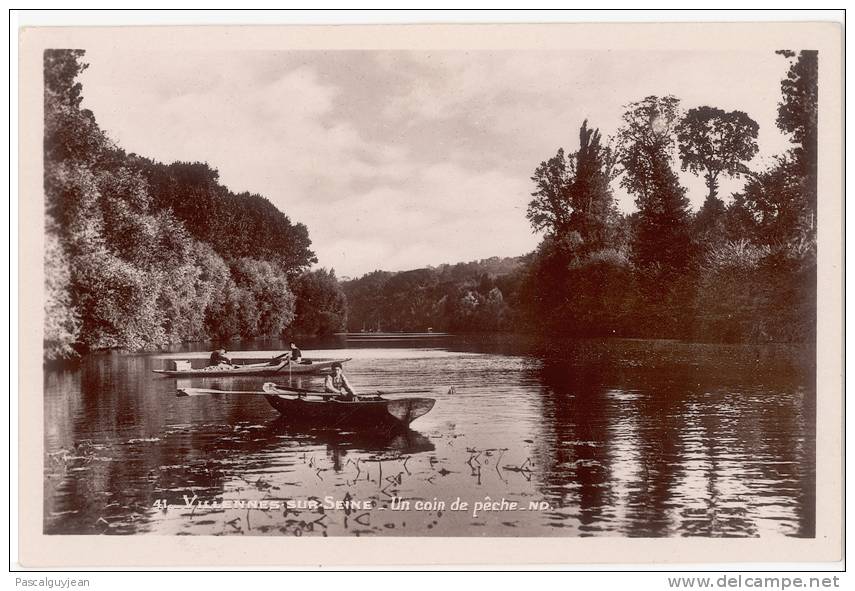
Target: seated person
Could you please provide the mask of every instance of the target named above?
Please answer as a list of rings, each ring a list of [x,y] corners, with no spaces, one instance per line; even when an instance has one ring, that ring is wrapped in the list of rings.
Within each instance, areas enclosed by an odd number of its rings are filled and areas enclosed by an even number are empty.
[[[299,348],[295,345],[292,341],[290,344],[290,360],[295,363],[300,363],[302,359],[302,354]]]
[[[326,376],[324,386],[325,392],[339,394],[338,399],[345,400],[351,401],[359,399],[359,398],[343,373],[342,364],[336,361],[331,367],[333,373]]]
[[[214,366],[224,364],[232,365],[232,360],[225,354],[227,353],[225,349],[219,349],[212,352],[209,361],[209,366]]]

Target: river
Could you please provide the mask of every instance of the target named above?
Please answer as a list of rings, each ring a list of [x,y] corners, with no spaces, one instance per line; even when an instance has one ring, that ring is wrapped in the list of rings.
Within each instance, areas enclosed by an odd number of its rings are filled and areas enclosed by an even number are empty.
[[[815,368],[812,350],[785,346],[714,345],[644,340],[570,340],[546,344],[519,337],[377,335],[365,334],[300,342],[306,356],[352,358],[345,366],[349,380],[361,391],[425,387],[437,401],[432,411],[414,422],[409,431],[387,434],[284,424],[262,396],[176,397],[176,380],[151,373],[176,357],[204,365],[202,345],[183,346],[164,353],[90,355],[75,366],[45,371],[44,532],[52,534],[282,535],[295,536],[702,536],[706,537],[815,536]],[[283,351],[286,344],[272,339],[234,344],[239,360],[264,359]],[[179,384],[236,390],[256,390],[268,378],[182,379]],[[317,387],[322,377],[292,378],[300,387]]]

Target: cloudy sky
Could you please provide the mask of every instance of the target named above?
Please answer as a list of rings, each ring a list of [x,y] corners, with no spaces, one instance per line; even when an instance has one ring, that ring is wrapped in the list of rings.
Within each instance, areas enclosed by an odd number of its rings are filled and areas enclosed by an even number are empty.
[[[534,168],[561,148],[574,150],[583,118],[609,136],[618,128],[624,105],[649,95],[675,94],[686,109],[702,105],[744,110],[759,123],[761,155],[754,160],[755,167],[789,146],[774,124],[786,60],[772,53],[718,52],[404,52],[318,51],[199,53],[92,51],[85,56],[91,67],[83,74],[84,106],[93,110],[102,128],[126,150],[166,162],[178,160],[205,161],[220,172],[222,182],[235,192],[250,191],[266,196],[293,220],[307,224],[321,266],[334,267],[340,276],[357,276],[375,269],[399,270],[497,256],[516,256],[530,251],[538,242],[524,217]],[[703,182],[685,173],[683,178],[695,209],[704,200]],[[632,210],[632,199],[616,189],[621,209]],[[739,181],[722,183],[723,194],[739,186]]]

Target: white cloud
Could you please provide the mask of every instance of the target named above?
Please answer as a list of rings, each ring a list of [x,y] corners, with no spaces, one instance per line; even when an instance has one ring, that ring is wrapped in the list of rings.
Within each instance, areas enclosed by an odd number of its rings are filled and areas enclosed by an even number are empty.
[[[261,192],[293,219],[307,225],[321,264],[352,276],[378,268],[400,269],[501,255],[521,255],[537,243],[524,216],[531,189],[530,175],[539,162],[552,156],[558,147],[574,150],[580,123],[585,117],[607,135],[617,130],[624,104],[651,94],[676,94],[686,108],[704,104],[745,110],[761,124],[761,146],[767,155],[788,147],[774,125],[778,86],[786,65],[779,56],[721,53],[690,54],[682,53],[550,52],[386,52],[250,52],[177,54],[111,51],[87,53],[91,68],[84,73],[84,105],[94,111],[98,121],[124,149],[167,162],[175,160],[203,160],[221,172],[221,180],[235,192]],[[696,207],[706,192],[700,179],[682,175]],[[623,208],[632,208],[632,199],[617,190]],[[738,188],[738,183],[723,183],[723,188]]]

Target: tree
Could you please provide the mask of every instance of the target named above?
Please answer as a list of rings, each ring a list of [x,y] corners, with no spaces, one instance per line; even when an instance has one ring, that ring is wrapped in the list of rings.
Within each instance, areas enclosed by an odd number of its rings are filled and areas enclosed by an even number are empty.
[[[294,323],[290,326],[292,331],[300,334],[317,335],[327,335],[346,329],[347,323],[348,301],[339,283],[333,270],[327,270],[322,268],[302,274],[295,282],[294,289],[297,300]]]
[[[792,61],[786,76],[781,83],[782,99],[778,106],[777,126],[784,132],[790,134],[796,146],[792,151],[793,165],[802,178],[802,192],[811,219],[807,221],[815,233],[817,184],[818,60],[818,52],[814,50],[804,50],[797,53],[787,50],[775,52]]]
[[[609,146],[602,146],[600,130],[588,128],[586,119],[579,129],[579,149],[567,157],[561,147],[554,157],[540,164],[532,177],[537,189],[531,194],[534,198],[528,205],[527,216],[535,231],[546,231],[559,236],[575,231],[586,251],[602,248],[609,240],[611,231],[618,216],[610,186],[615,161],[613,152]]]
[[[157,304],[159,288],[155,276],[136,267],[111,253],[105,248],[99,248],[75,258],[72,268],[72,286],[76,307],[82,320],[81,340],[89,349],[123,348],[133,350],[159,347],[167,343],[161,312]]]
[[[75,79],[88,66],[81,61],[84,54],[83,50],[46,50],[44,54],[44,181],[46,216],[46,230],[66,239],[73,233],[71,227],[84,202],[88,205],[82,193],[95,193],[96,177],[94,165],[114,161],[115,148],[98,127],[91,112],[79,109],[82,86]]]
[[[792,135],[792,140],[800,147],[799,159],[803,161],[808,173],[812,169],[815,175],[817,140],[818,99],[818,52],[814,50],[804,50],[797,53],[787,50],[780,50],[776,52],[788,59],[797,58],[791,62],[787,75],[781,82],[782,99],[778,106],[777,126],[783,131]]]
[[[816,231],[816,200],[817,188],[816,165],[817,113],[817,51],[776,51],[790,61],[790,68],[781,83],[782,98],[778,105],[777,125],[782,132],[790,134],[795,146],[784,154],[776,156],[774,165],[763,171],[751,173],[742,191],[734,195],[735,216],[730,216],[730,221],[752,229],[751,238],[762,244],[777,248],[789,245],[802,253],[804,245],[815,245]]]
[[[518,313],[524,327],[548,334],[570,334],[578,336],[637,336],[628,331],[630,323],[625,321],[631,317],[633,300],[638,290],[633,283],[632,266],[625,252],[612,248],[591,252],[583,256],[575,256],[578,246],[548,235],[532,256],[519,290],[518,300],[522,305]]]
[[[747,205],[744,194],[740,193],[735,193],[731,202],[725,207],[724,221],[724,234],[727,241],[737,241],[741,239],[747,239],[753,242],[758,242],[758,223],[753,214]]]
[[[44,145],[45,163],[58,162],[69,158],[84,159],[94,159],[102,151],[104,136],[97,128],[91,111],[79,109],[82,98],[82,86],[76,79],[89,66],[81,60],[86,52],[82,50],[48,49],[43,53],[45,138]]]
[[[697,243],[708,247],[726,239],[727,227],[727,208],[722,200],[714,196],[707,196],[704,202],[694,218],[692,226],[695,239]]]
[[[57,103],[77,109],[82,99],[82,84],[76,81],[77,77],[89,66],[80,60],[85,54],[85,50],[57,49],[45,49],[43,56],[43,62],[45,103]]]
[[[613,237],[613,229],[619,215],[616,208],[610,186],[615,163],[615,155],[609,146],[602,146],[599,129],[589,129],[585,119],[579,131],[580,145],[579,149],[575,154],[575,173],[568,191],[568,195],[572,211],[570,217],[570,225],[573,230],[579,233],[587,252],[605,248]]]
[[[80,327],[80,319],[72,304],[70,285],[71,280],[68,257],[54,233],[47,233],[45,237],[45,290],[44,347],[46,360],[66,359],[77,355],[73,347],[79,339]]]
[[[657,267],[669,273],[684,271],[693,257],[690,230],[690,215],[689,202],[672,167],[674,144],[674,131],[678,115],[679,100],[671,96],[662,98],[650,96],[641,101],[629,104],[623,116],[623,125],[618,132],[621,160],[624,170],[621,185],[634,195],[638,211],[632,248],[634,262],[641,267]]]
[[[751,160],[758,151],[757,140],[759,125],[745,113],[740,111],[727,112],[721,109],[705,106],[688,110],[676,129],[682,169],[697,175],[702,173],[709,191],[707,199],[712,200],[717,197],[719,176],[738,176],[744,169],[743,162]]]
[[[355,332],[364,331],[381,330],[388,319],[384,313],[388,308],[386,304],[387,291],[386,286],[393,273],[384,271],[374,271],[359,278],[343,282],[342,288],[346,296],[348,307],[348,329]]]
[[[433,316],[435,297],[439,276],[435,269],[425,268],[397,273],[389,278],[385,286],[386,295],[385,300],[385,314],[390,328],[394,327],[400,330],[415,331],[424,331],[429,327],[433,326]]]
[[[232,275],[238,288],[244,292],[239,298],[245,301],[244,305],[255,307],[254,324],[247,323],[242,328],[242,336],[275,336],[281,334],[286,327],[290,325],[294,318],[295,298],[290,288],[285,273],[279,266],[269,262],[248,258],[241,258],[232,263]]]
[[[766,342],[810,342],[815,340],[815,262],[808,258],[796,257],[786,249],[774,249],[741,239],[714,246],[707,254],[700,270],[697,308],[698,312],[694,320],[696,336],[700,335],[707,340]]]
[[[674,132],[679,114],[679,100],[671,95],[664,97],[649,96],[641,101],[630,103],[622,117],[624,123],[618,132],[618,143],[620,154],[620,161],[624,168],[621,185],[638,198],[650,199],[660,188],[663,166],[669,169],[674,147]]]
[[[572,289],[568,282],[569,269],[579,245],[572,236],[559,236],[550,234],[545,236],[532,255],[522,278],[519,297],[525,304],[521,312],[526,325],[539,330],[560,332],[572,320],[566,312]]]
[[[565,233],[569,229],[572,210],[567,194],[567,190],[571,183],[575,171],[574,161],[566,157],[563,148],[559,148],[557,154],[537,167],[531,179],[536,184],[536,190],[531,194],[534,198],[528,205],[527,216],[535,232],[546,231],[557,235]]]
[[[707,247],[721,242],[725,236],[725,204],[718,196],[719,176],[732,177],[748,171],[744,162],[751,160],[758,152],[757,139],[759,125],[742,111],[728,111],[703,105],[688,111],[677,126],[676,131],[682,170],[688,170],[696,175],[703,174],[708,190],[705,200],[694,220],[694,232],[697,243]]]
[[[586,119],[579,128],[579,148],[566,158],[562,149],[553,159],[540,164],[532,179],[536,184],[535,199],[529,205],[528,216],[536,231],[545,229],[547,234],[534,255],[528,272],[520,275],[520,299],[527,301],[527,319],[530,324],[552,331],[588,332],[595,333],[597,329],[586,324],[581,328],[578,302],[585,301],[599,309],[604,298],[594,292],[584,278],[587,269],[589,260],[608,249],[620,250],[624,243],[622,232],[623,219],[615,205],[610,183],[615,177],[617,155],[610,145],[603,145],[600,130],[589,128]],[[500,316],[500,322],[512,315],[505,311]],[[490,314],[483,313],[478,317],[487,318]],[[462,301],[472,303],[464,297],[458,304]]]
[[[134,163],[149,182],[153,199],[152,206],[157,209],[171,209],[177,218],[183,222],[196,239],[211,244],[220,255],[227,259],[254,258],[275,262],[284,268],[290,278],[296,277],[318,260],[310,249],[311,243],[307,228],[302,224],[294,223],[264,196],[247,193],[235,194],[219,183],[219,172],[202,162],[178,162],[165,165],[136,156]]]
[[[460,295],[451,302],[451,313],[450,325],[454,330],[461,331],[468,331],[477,330],[477,317],[483,302],[483,298],[474,290],[464,289]]]
[[[151,257],[159,288],[158,307],[161,311],[167,342],[172,343],[204,340],[210,336],[206,323],[207,315],[222,284],[231,282],[228,268],[224,261],[206,245],[194,240],[179,221],[166,210],[155,215],[155,256]]]
[[[815,220],[812,208],[805,190],[805,178],[801,173],[802,169],[798,162],[790,155],[778,156],[776,165],[765,171],[752,175],[746,183],[742,191],[735,196],[744,206],[750,214],[755,223],[757,238],[764,244],[784,243],[796,240],[810,240],[815,238]]]
[[[501,329],[505,325],[508,308],[501,290],[497,287],[493,287],[488,293],[481,307],[480,329],[483,330],[493,331]]]

